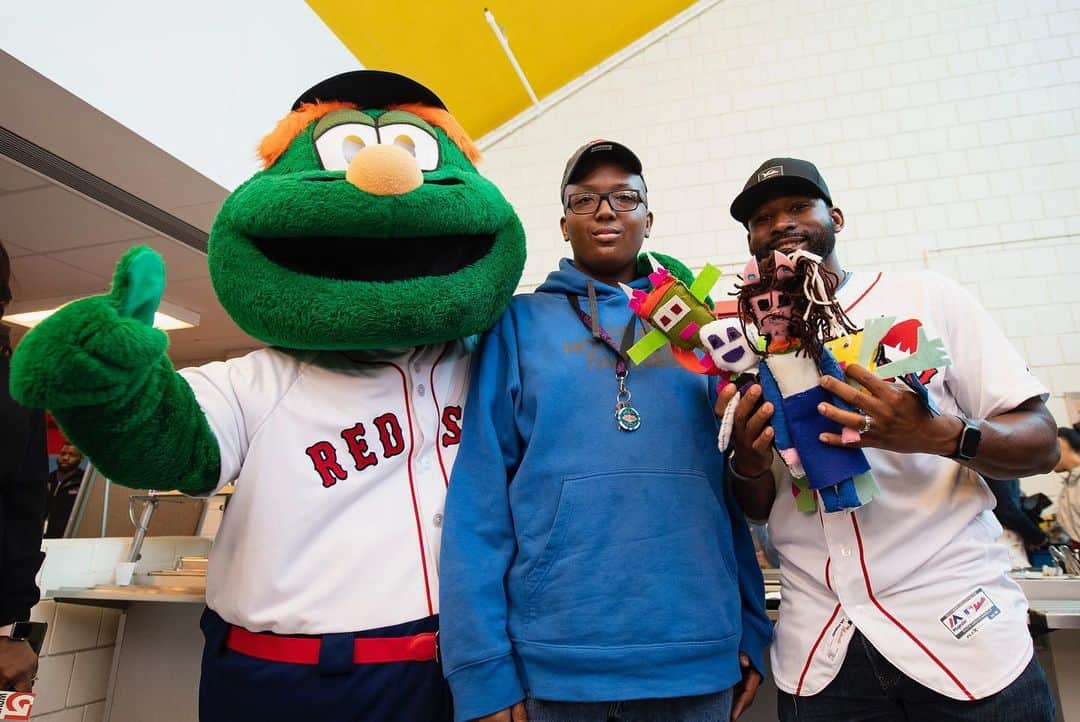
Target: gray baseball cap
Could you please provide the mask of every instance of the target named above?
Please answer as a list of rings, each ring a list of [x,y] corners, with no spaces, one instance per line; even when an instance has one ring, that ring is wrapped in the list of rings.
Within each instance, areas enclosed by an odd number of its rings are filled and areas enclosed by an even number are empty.
[[[631,173],[642,176],[642,182],[644,187],[644,180],[641,161],[628,147],[614,141],[603,139],[596,139],[588,142],[576,150],[569,159],[565,167],[560,188],[560,203],[565,200],[565,189],[568,184],[576,182],[591,165],[602,159],[612,160]]]

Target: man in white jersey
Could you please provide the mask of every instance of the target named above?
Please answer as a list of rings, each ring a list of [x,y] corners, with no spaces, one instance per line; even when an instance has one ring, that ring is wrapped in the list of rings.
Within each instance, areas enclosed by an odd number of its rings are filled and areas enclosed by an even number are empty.
[[[858,409],[854,413],[823,403],[818,411],[857,432],[882,494],[859,509],[832,513],[798,511],[787,467],[773,462],[772,404],[762,403],[760,387],[751,387],[737,406],[731,466],[737,496],[750,519],[766,519],[781,561],[782,605],[771,656],[781,720],[976,720],[1042,721],[1053,719],[1053,703],[1046,679],[1033,654],[1023,592],[1009,577],[1008,550],[995,543],[1002,530],[991,511],[995,500],[981,477],[1011,478],[1049,471],[1057,459],[1054,421],[1043,403],[1048,394],[988,315],[965,289],[933,272],[844,272],[835,249],[835,236],[845,222],[816,166],[804,160],[774,157],[756,169],[731,206],[731,214],[747,228],[751,254],[806,249],[819,255],[841,282],[835,296],[857,327],[876,316],[895,316],[898,322],[885,340],[887,354],[894,359],[915,351],[920,326],[928,338],[942,337],[953,364],[920,375],[941,415],[932,415],[908,387],[883,381],[858,365],[846,366],[848,378],[864,386],[869,395],[827,376],[820,383]],[[842,445],[841,435],[823,434],[823,443]],[[721,408],[734,396],[731,385],[721,394]]]

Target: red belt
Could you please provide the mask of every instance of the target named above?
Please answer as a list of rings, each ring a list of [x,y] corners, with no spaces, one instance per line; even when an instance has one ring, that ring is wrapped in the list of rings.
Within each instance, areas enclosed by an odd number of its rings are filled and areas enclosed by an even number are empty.
[[[318,637],[299,637],[253,632],[231,624],[225,645],[230,649],[245,655],[271,661],[313,665],[318,664],[322,640]],[[437,633],[431,632],[402,637],[364,638],[356,637],[353,642],[353,662],[359,664],[384,663],[437,660]]]

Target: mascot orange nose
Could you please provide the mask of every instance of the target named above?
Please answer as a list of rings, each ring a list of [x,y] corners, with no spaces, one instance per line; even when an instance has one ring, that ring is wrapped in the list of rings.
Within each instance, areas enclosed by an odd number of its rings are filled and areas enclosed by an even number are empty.
[[[346,179],[361,190],[376,195],[401,195],[417,188],[423,183],[423,176],[415,158],[408,150],[398,145],[380,144],[365,147],[356,152],[346,171]]]

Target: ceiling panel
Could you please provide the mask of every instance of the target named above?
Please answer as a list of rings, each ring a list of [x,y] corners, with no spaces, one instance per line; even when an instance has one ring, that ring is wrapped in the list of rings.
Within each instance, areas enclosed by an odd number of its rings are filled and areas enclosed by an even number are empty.
[[[27,170],[0,155],[0,192],[9,192],[44,186],[48,185],[48,181]]]
[[[11,242],[6,239],[0,239],[3,243],[6,251],[11,258],[25,255],[29,255],[33,253],[30,249],[26,249]],[[2,228],[2,224],[0,224],[0,228]]]
[[[209,233],[213,222],[224,201],[224,197],[214,202],[171,208],[166,210],[182,220]]]
[[[147,229],[123,216],[95,204],[59,186],[50,186],[11,195],[0,195],[0,232],[6,240],[38,253],[143,237],[150,233]]]
[[[13,300],[21,304],[38,299],[50,299],[63,296],[68,297],[76,297],[96,294],[105,291],[108,286],[108,276],[99,276],[63,263],[44,255],[28,255],[12,259],[12,286]]]
[[[150,237],[69,250],[48,254],[52,258],[101,276],[111,278],[116,264],[122,255],[134,245],[147,245],[161,254],[166,264],[167,282],[207,277],[207,259],[205,255],[177,241],[159,236]]]

